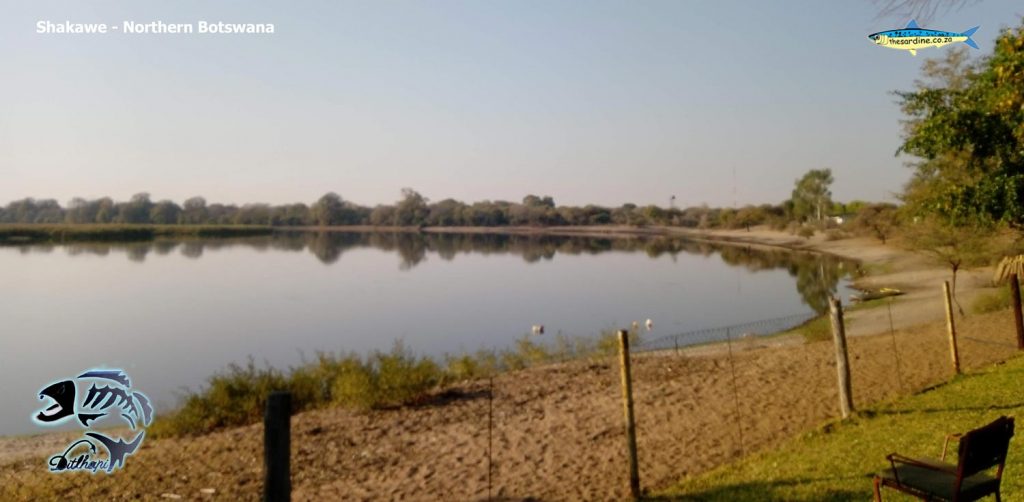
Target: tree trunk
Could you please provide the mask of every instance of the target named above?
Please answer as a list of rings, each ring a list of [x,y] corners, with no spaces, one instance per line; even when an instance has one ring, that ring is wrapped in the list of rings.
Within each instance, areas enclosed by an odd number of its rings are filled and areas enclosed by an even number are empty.
[[[951,294],[953,301],[956,305],[959,312],[961,316],[965,315],[964,311],[958,300],[956,295],[957,273],[960,267],[960,263],[958,262],[952,265],[952,273]]]

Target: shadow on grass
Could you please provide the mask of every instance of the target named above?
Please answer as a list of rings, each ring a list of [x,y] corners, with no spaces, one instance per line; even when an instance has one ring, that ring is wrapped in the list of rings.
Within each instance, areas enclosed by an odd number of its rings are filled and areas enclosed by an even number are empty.
[[[740,501],[863,501],[870,495],[873,473],[856,476],[817,478],[800,478],[758,482],[749,482],[717,486],[707,490],[687,494],[648,496],[641,499],[650,502]],[[781,489],[815,483],[825,482],[834,486],[839,485],[841,480],[863,480],[865,489],[857,491],[841,489],[834,490],[824,489],[803,495],[795,494],[791,491]]]
[[[875,416],[886,415],[910,415],[918,413],[947,413],[969,411],[981,411],[1018,410],[1024,407],[1024,402],[1010,404],[982,406],[952,406],[944,408],[924,408],[902,409],[871,410],[870,412],[862,412],[865,418],[871,418]]]

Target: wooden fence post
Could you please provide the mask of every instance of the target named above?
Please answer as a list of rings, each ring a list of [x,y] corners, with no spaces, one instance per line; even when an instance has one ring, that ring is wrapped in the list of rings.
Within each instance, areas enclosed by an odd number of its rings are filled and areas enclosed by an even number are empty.
[[[629,341],[629,333],[625,330],[618,330],[620,353],[621,381],[623,395],[628,459],[629,463],[629,480],[631,497],[635,500],[640,498],[640,485],[637,452],[633,398],[632,394],[631,373]]]
[[[956,336],[956,329],[955,325],[954,312],[952,304],[950,285],[948,281],[944,281],[944,288],[945,307],[952,363],[955,374],[960,374],[960,364]]]
[[[1022,317],[1022,309],[1020,288],[1017,274],[1012,274],[1009,279],[1011,288],[1017,338],[1018,350],[1024,350],[1024,317]]]
[[[265,463],[264,502],[286,502],[290,500],[290,431],[291,395],[287,392],[271,392],[268,397],[264,420],[264,449]]]
[[[487,465],[488,470],[487,474],[488,496],[487,500],[491,500],[492,489],[493,455],[493,406],[494,388],[493,383],[494,377],[490,375],[489,379],[488,402],[488,439],[487,456],[488,454]]]
[[[830,317],[835,349],[841,418],[846,419],[854,409],[852,394],[851,381],[842,305],[839,299],[831,298],[829,302],[830,308]]]

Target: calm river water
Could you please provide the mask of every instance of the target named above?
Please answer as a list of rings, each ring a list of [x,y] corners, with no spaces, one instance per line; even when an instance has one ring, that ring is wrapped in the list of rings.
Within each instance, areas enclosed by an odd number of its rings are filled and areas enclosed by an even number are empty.
[[[836,292],[846,296],[844,275],[853,267],[829,257],[716,245],[663,238],[630,239],[481,235],[318,233],[287,232],[259,238],[0,247],[0,320],[0,435],[44,432],[29,419],[40,407],[37,392],[47,384],[98,367],[122,368],[133,378],[132,386],[148,394],[162,410],[175,405],[182,387],[198,388],[208,376],[232,362],[244,363],[249,357],[284,369],[320,352],[388,350],[398,338],[415,352],[433,355],[511,346],[535,324],[544,324],[548,338],[557,335],[590,336],[651,318],[655,327],[646,337],[655,338],[696,330],[810,312],[825,305],[825,295]]]

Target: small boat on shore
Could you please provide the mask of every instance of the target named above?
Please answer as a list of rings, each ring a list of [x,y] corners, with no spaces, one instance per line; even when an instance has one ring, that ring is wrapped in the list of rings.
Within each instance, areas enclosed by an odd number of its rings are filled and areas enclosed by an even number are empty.
[[[855,303],[863,302],[895,296],[899,296],[905,294],[903,291],[895,288],[881,288],[877,290],[866,290],[858,294],[850,294],[850,300]]]

